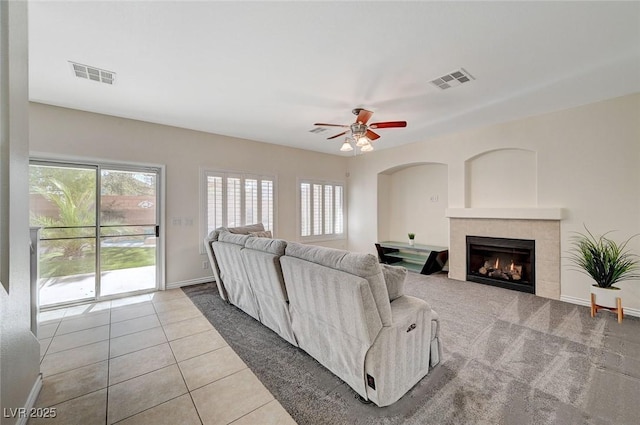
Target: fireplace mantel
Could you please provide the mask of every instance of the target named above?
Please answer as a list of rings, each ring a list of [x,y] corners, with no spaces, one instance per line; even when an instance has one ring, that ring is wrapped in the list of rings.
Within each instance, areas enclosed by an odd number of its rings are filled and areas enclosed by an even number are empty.
[[[563,217],[563,208],[450,208],[445,210],[445,216],[449,218],[494,219],[532,220],[561,220]]]

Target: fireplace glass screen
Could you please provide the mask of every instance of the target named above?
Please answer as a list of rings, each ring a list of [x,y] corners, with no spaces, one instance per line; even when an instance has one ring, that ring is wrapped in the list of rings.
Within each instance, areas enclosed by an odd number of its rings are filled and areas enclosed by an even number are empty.
[[[467,236],[467,280],[531,293],[535,293],[535,241],[529,240]]]

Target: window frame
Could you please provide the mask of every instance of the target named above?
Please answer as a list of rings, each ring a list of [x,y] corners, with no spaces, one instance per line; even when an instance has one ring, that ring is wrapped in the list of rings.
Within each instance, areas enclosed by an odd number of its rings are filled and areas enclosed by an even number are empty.
[[[208,187],[208,177],[222,177],[222,222],[228,224],[228,199],[227,195],[229,178],[240,178],[240,211],[241,225],[245,225],[246,215],[246,180],[258,180],[256,192],[257,198],[257,222],[262,222],[263,213],[262,210],[263,205],[262,194],[262,181],[270,181],[272,184],[272,226],[271,230],[273,235],[277,235],[277,190],[278,184],[276,175],[262,174],[257,174],[253,172],[249,172],[203,167],[200,170],[200,232],[199,249],[201,254],[206,254],[203,242],[204,238],[209,234],[208,214],[209,210]]]
[[[297,183],[297,235],[302,242],[316,242],[338,240],[343,240],[347,239],[347,204],[346,200],[347,196],[346,185],[346,181],[337,181],[316,179],[298,178]],[[309,228],[310,234],[304,237],[302,233],[302,223],[303,219],[302,208],[302,184],[310,184],[309,197],[310,212],[309,215]],[[320,227],[322,234],[314,234],[314,209],[314,185],[321,185],[322,200],[318,206],[322,220]],[[327,186],[331,186],[333,216],[332,218],[334,233],[326,233],[325,197]],[[338,221],[336,211],[337,206],[336,199],[336,187],[341,187],[342,191],[342,233],[335,233],[335,227]]]

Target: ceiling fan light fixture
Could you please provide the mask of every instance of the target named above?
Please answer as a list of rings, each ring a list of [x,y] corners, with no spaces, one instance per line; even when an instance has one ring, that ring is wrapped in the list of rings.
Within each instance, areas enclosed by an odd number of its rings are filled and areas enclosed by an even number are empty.
[[[345,130],[326,139],[331,140],[347,135],[339,151],[346,152],[352,151],[356,148],[360,148],[362,152],[369,152],[375,149],[371,143],[381,137],[372,129],[379,129],[400,128],[408,126],[406,121],[385,121],[368,124],[373,112],[362,108],[356,108],[352,110],[354,115],[357,115],[356,122],[349,124],[315,123],[314,126],[329,127],[339,127]],[[316,132],[315,128],[312,132]]]
[[[346,138],[341,148],[340,147],[340,151],[344,152],[348,152],[353,150],[353,148],[350,142],[349,138]]]
[[[367,143],[361,147],[361,152],[369,152],[374,150],[373,146],[369,143]]]
[[[356,146],[361,147],[365,146],[371,143],[370,142],[370,141],[366,136],[362,135],[358,137],[356,137]]]
[[[359,137],[365,134],[367,130],[367,126],[364,124],[358,123],[354,123],[350,125],[350,129],[354,138],[357,140],[358,138]]]

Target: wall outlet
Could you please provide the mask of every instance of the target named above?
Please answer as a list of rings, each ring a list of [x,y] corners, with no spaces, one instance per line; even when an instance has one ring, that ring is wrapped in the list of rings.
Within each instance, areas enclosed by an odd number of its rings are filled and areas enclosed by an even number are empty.
[[[179,217],[173,217],[172,220],[172,225],[177,226],[181,226],[182,224],[182,219]]]
[[[202,269],[209,269],[209,262],[207,261],[203,261],[202,264]]]
[[[439,198],[439,196],[437,195],[433,195],[430,197],[430,201],[433,202],[438,202]]]

